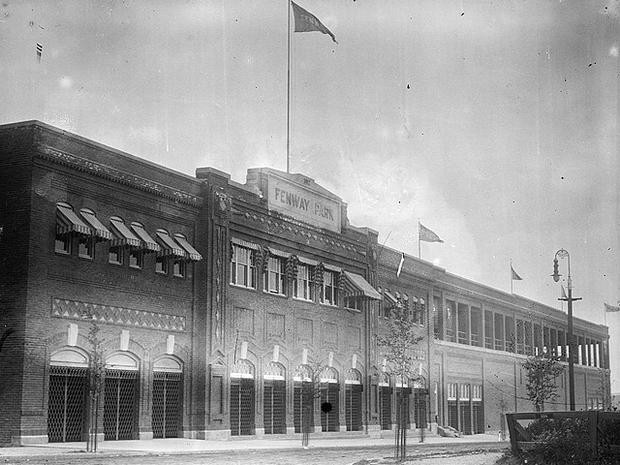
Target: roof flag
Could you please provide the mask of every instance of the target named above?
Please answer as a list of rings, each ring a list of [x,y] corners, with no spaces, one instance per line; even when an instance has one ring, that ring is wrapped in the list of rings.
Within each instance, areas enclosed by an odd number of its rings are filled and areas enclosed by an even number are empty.
[[[510,266],[511,270],[511,279],[514,280],[522,280],[522,278],[516,273],[511,264]]]
[[[330,36],[335,44],[339,43],[335,40],[335,36],[328,28],[324,26],[318,18],[295,3],[291,2],[293,9],[295,24],[294,32],[308,32],[317,31]]]
[[[437,242],[442,243],[444,242],[437,234],[420,223],[419,224],[419,239],[420,241],[431,242]]]
[[[606,303],[604,303],[605,308],[605,312],[620,312],[620,305],[618,306],[613,306]]]

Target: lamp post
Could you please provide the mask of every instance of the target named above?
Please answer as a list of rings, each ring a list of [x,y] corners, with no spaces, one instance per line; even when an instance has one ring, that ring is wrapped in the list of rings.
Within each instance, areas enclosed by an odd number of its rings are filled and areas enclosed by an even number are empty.
[[[568,301],[568,329],[567,334],[569,354],[568,353],[569,375],[569,403],[571,412],[575,410],[574,362],[575,353],[573,331],[573,318],[572,301],[581,300],[581,298],[572,298],[572,282],[570,270],[570,255],[565,249],[561,249],[556,252],[554,259],[554,271],[552,275],[555,282],[558,282],[561,276],[558,271],[558,258],[567,258],[568,266],[568,274],[567,278],[568,296],[557,299],[563,301]]]

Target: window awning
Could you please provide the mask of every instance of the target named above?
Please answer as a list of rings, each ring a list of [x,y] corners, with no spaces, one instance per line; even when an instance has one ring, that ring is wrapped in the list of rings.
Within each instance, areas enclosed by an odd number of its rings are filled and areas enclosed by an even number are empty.
[[[297,256],[299,262],[303,264],[312,266],[316,266],[320,263],[318,261],[301,256]]]
[[[111,217],[110,220],[114,230],[118,233],[118,237],[113,241],[114,245],[124,245],[136,247],[141,247],[141,241],[133,233],[124,223],[120,218],[115,217]]]
[[[344,271],[345,281],[345,292],[349,295],[360,296],[364,296],[374,300],[382,300],[381,295],[360,275],[352,272]]]
[[[384,296],[385,296],[387,301],[394,305],[397,304],[398,300],[392,293],[387,290],[384,291]]]
[[[269,247],[268,248],[270,255],[277,257],[288,259],[291,255],[290,253],[282,251]]]
[[[57,232],[60,234],[64,234],[72,232],[87,235],[91,235],[91,230],[76,214],[69,206],[58,204],[57,207],[57,216],[58,220],[57,227]]]
[[[231,237],[231,242],[236,245],[250,249],[254,250],[258,250],[259,248],[260,247],[256,244],[240,239],[233,237],[232,239]]]
[[[160,230],[156,232],[157,237],[160,241],[162,246],[162,250],[160,253],[165,256],[173,256],[182,258],[186,258],[186,254],[182,247],[177,244],[167,232]]]
[[[113,236],[111,232],[107,229],[91,211],[85,210],[81,210],[81,215],[86,222],[92,227],[96,236],[104,240],[112,240]]]
[[[199,261],[203,259],[201,255],[187,240],[183,235],[177,233],[173,236],[180,246],[185,250],[189,257],[193,261]]]
[[[132,230],[136,235],[143,243],[143,247],[147,250],[157,252],[161,252],[161,247],[157,243],[148,233],[140,223],[134,222],[131,225]]]

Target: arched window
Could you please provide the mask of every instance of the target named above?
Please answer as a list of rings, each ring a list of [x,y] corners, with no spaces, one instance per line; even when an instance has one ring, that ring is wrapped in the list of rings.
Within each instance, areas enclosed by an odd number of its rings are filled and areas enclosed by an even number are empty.
[[[183,365],[176,357],[164,356],[155,361],[153,365],[152,419],[153,438],[164,438],[179,437],[181,424],[183,373]]]
[[[264,380],[263,389],[263,408],[264,426],[265,434],[286,434],[286,392],[285,369],[283,365],[272,361],[265,366],[263,376]]]

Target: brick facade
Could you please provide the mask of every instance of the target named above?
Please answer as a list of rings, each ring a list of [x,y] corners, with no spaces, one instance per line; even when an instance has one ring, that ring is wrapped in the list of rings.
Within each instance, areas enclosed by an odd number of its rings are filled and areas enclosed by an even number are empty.
[[[66,373],[88,370],[89,332],[94,320],[101,329],[104,357],[108,362],[107,400],[101,405],[100,426],[109,440],[125,435],[133,440],[161,435],[211,439],[242,435],[297,434],[304,365],[309,359],[323,363],[322,399],[314,400],[311,431],[340,431],[344,434],[389,434],[380,427],[394,421],[383,393],[398,387],[388,375],[374,335],[383,331],[392,305],[406,303],[424,338],[415,349],[420,377],[412,386],[411,425],[426,423],[448,424],[454,420],[466,433],[500,429],[500,412],[529,409],[520,366],[527,345],[532,352],[564,325],[563,315],[554,309],[459,278],[427,262],[407,256],[400,277],[395,276],[401,253],[378,245],[376,231],[348,224],[346,203],[301,174],[290,175],[266,168],[249,170],[246,185],[234,183],[226,173],[200,167],[192,178],[35,121],[0,127],[0,333],[3,343],[0,353],[0,398],[0,444],[68,440],[66,427],[58,434],[54,425],[71,423],[55,411],[61,386],[80,400],[80,385]],[[575,331],[590,351],[576,367],[577,405],[590,406],[609,388],[606,328],[577,319]],[[524,322],[531,335],[515,353],[495,347],[483,318],[497,314]],[[98,237],[94,227],[70,223],[58,229],[62,208],[72,209],[82,222],[90,211],[112,233]],[[447,327],[449,301],[460,305],[461,322],[453,342]],[[155,239],[151,246],[142,238],[127,239],[111,218],[126,225],[132,235],[140,227]],[[163,391],[175,399],[170,415],[160,404]],[[127,398],[135,399],[135,411],[125,417],[120,407]],[[180,235],[176,253],[159,234]],[[561,379],[561,400],[550,408],[565,408],[567,383]],[[314,212],[294,192],[315,196]],[[320,408],[326,399],[339,408],[325,414]],[[272,205],[271,190],[275,184],[281,205]],[[448,398],[449,389],[460,389],[457,404]],[[200,257],[183,248],[182,239],[195,248]],[[313,213],[322,226],[305,219]],[[298,208],[299,213],[286,214],[287,208]],[[112,429],[113,419],[125,429]],[[118,395],[115,412],[111,396]],[[299,270],[310,273],[305,282]],[[82,435],[77,414],[77,436]]]

